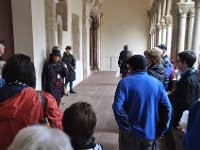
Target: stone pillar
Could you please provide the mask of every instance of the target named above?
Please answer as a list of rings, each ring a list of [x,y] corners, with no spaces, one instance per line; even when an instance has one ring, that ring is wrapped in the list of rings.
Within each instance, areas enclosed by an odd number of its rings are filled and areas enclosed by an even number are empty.
[[[187,16],[189,9],[188,11],[188,7],[186,3],[180,2],[181,3],[177,3],[179,10],[179,34],[178,39],[179,37],[178,42],[178,53],[182,51],[184,51],[185,47],[184,49],[185,42],[185,38],[186,26],[186,22]]]
[[[157,45],[161,44],[162,40],[162,27],[160,23],[158,23],[157,26],[157,33],[158,37],[157,35],[157,41],[156,45]]]
[[[196,68],[199,60],[200,41],[200,0],[196,0],[195,3],[196,6],[194,7],[196,8],[195,11],[195,16],[194,29],[193,38],[192,49],[196,52],[197,56],[197,60],[195,64],[195,66]]]
[[[171,53],[171,49],[172,35],[172,31],[173,19],[171,15],[168,15],[165,17],[167,29],[167,37],[166,41],[167,49],[168,56],[170,57]]]
[[[161,44],[166,44],[166,24],[164,18],[161,20],[162,31],[162,35]]]
[[[189,19],[188,34],[187,45],[187,49],[190,50],[192,49],[192,44],[193,32],[194,22],[194,18],[195,14],[194,16],[195,10],[193,5],[193,8],[190,9],[189,14]]]

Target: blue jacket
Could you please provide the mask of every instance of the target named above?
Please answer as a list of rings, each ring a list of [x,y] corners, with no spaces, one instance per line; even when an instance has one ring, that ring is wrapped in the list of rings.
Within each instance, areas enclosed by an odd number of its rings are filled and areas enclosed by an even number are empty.
[[[134,72],[133,74],[127,77],[120,80],[117,87],[115,95],[113,104],[112,106],[116,121],[120,129],[125,132],[132,131],[138,138],[146,140],[152,140],[156,138],[156,134],[161,135],[166,132],[169,126],[171,115],[172,108],[162,83],[155,78],[149,75],[145,72]],[[158,115],[159,117],[161,119],[158,119]]]
[[[198,102],[194,102],[194,104],[190,107],[189,112],[188,124],[186,133],[183,138],[183,146],[184,150],[199,150],[200,148],[200,127],[199,129],[200,123],[200,101],[196,101]]]

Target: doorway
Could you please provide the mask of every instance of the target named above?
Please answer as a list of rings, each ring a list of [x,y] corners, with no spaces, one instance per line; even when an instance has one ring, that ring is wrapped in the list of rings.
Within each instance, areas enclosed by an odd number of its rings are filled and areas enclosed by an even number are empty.
[[[97,35],[98,25],[98,21],[96,16],[90,16],[90,67],[91,71],[95,70],[99,70],[97,62]]]
[[[5,44],[5,51],[4,55],[2,55],[3,60],[7,60],[8,58],[14,54],[14,48],[13,31],[12,15],[11,4],[11,0],[0,0],[0,40],[4,40],[6,41]]]

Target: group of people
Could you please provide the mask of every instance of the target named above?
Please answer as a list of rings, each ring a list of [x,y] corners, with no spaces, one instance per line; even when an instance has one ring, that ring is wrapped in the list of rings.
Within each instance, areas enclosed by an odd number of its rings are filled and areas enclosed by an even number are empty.
[[[188,126],[183,136],[183,146],[184,150],[195,150],[199,149],[200,137],[199,139],[200,132],[198,128],[200,117],[200,105],[199,101],[200,95],[200,80],[198,70],[192,67],[196,60],[196,54],[192,51],[187,50],[179,53],[175,64],[181,73],[180,75],[180,79],[173,84],[174,72],[174,65],[167,55],[167,47],[163,44],[161,44],[150,50],[144,51],[144,56],[138,55],[123,57],[126,58],[125,64],[127,67],[125,71],[125,77],[123,74],[123,68],[124,64],[119,64],[122,72],[122,78],[118,84],[115,94],[114,101],[112,106],[116,121],[119,127],[119,150],[128,150],[132,149],[145,150],[150,150],[154,148],[156,144],[155,139],[163,137],[169,128],[170,126],[176,128],[179,126],[179,122],[184,111],[185,110],[189,110]],[[119,58],[119,63],[121,58],[122,51]]]
[[[57,46],[55,46],[52,48],[52,52],[50,55],[49,61],[45,65],[43,70],[42,79],[42,89],[47,92],[48,92],[54,96],[58,104],[59,107],[61,103],[61,97],[62,99],[63,95],[68,95],[67,87],[69,82],[70,92],[70,93],[74,94],[76,93],[73,88],[73,81],[74,81],[76,76],[75,74],[76,64],[76,60],[75,58],[70,52],[72,48],[71,46],[66,46],[65,50],[67,51],[65,52],[64,53],[62,59],[61,56],[61,52]]]
[[[6,150],[8,147],[8,150],[34,150],[38,149],[59,150],[70,150],[74,149],[78,150],[85,149],[94,149],[100,150],[104,148],[99,144],[95,143],[95,140],[92,136],[96,123],[96,115],[91,105],[86,102],[77,102],[68,107],[63,113],[58,106],[55,98],[49,93],[42,90],[42,99],[38,93],[35,89],[36,79],[34,66],[29,56],[21,54],[13,54],[7,61],[2,71],[2,77],[5,81],[5,85],[0,88],[0,150]],[[47,118],[50,125],[48,129],[43,122],[43,117]],[[42,100],[43,99],[46,106],[45,111],[43,108]]]

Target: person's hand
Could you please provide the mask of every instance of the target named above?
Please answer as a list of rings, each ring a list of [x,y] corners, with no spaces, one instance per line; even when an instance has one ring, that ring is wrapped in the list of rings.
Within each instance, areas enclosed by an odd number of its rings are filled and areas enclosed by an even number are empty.
[[[182,135],[183,137],[185,130],[179,126],[177,126],[178,133],[181,137]]]
[[[63,67],[66,68],[67,68],[67,66],[64,62]]]

